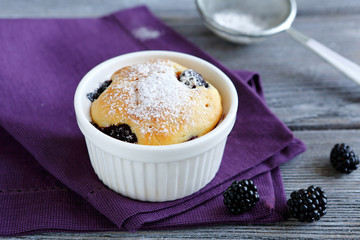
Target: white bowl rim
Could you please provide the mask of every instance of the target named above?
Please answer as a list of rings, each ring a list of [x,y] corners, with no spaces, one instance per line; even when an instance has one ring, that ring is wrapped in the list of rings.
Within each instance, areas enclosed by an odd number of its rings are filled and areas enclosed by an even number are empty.
[[[229,134],[234,124],[236,117],[238,102],[237,92],[232,82],[222,71],[212,64],[200,58],[187,54],[173,51],[157,50],[148,50],[144,51],[140,51],[128,53],[114,57],[103,62],[94,67],[82,78],[76,90],[74,100],[74,105],[77,121],[81,130],[86,137],[85,131],[93,137],[99,138],[98,141],[105,141],[112,145],[115,145],[122,149],[126,149],[128,151],[142,151],[142,153],[159,153],[165,151],[169,153],[184,150],[194,149],[198,146],[204,146],[211,142],[211,139],[216,139],[220,141]],[[110,62],[118,60],[120,58],[133,57],[150,56],[152,55],[160,55],[171,58],[170,56],[186,58],[193,61],[198,61],[215,71],[220,75],[222,80],[227,86],[229,96],[231,100],[230,107],[222,122],[214,129],[208,133],[196,139],[186,142],[168,145],[143,145],[124,142],[109,136],[96,129],[89,121],[82,110],[81,103],[81,98],[84,98],[84,88],[94,72],[95,72],[106,66]],[[225,136],[223,131],[227,132]]]

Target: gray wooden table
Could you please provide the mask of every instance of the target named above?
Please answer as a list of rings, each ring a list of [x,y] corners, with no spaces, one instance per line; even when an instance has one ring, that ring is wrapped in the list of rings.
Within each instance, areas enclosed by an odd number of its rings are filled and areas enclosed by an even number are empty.
[[[329,166],[329,154],[333,145],[338,142],[347,142],[360,154],[360,86],[343,76],[319,58],[284,34],[274,36],[261,43],[249,46],[240,46],[228,43],[212,34],[201,22],[192,0],[182,1],[181,8],[176,8],[178,1],[114,0],[74,0],[70,1],[54,0],[0,0],[0,18],[39,17],[98,17],[125,8],[145,3],[160,18],[195,44],[231,68],[253,70],[261,73],[267,103],[275,114],[293,130],[295,135],[306,143],[308,149],[305,153],[281,167],[287,196],[293,191],[313,184],[321,186],[326,190],[328,197],[328,213],[319,222],[308,224],[301,223],[292,218],[279,223],[264,225],[235,225],[202,227],[188,230],[124,232],[68,233],[50,233],[10,238],[9,239],[166,239],[295,239],[303,238],[310,239],[360,239],[360,169],[349,175],[338,174]],[[298,15],[293,26],[360,65],[360,0],[298,0]]]

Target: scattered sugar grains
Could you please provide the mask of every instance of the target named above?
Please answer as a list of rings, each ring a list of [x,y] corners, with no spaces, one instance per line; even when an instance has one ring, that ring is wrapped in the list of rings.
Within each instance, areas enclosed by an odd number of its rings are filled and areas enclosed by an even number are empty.
[[[132,32],[133,35],[137,38],[143,41],[159,38],[161,34],[161,32],[154,29],[149,28],[145,27],[139,27],[141,28],[134,29]]]
[[[130,66],[129,74],[119,81],[119,84],[114,85],[115,89],[114,93],[110,98],[109,104],[111,109],[108,115],[115,114],[114,110],[116,103],[119,99],[127,106],[126,110],[131,119],[134,123],[139,123],[143,134],[155,131],[166,133],[175,129],[168,129],[167,123],[173,123],[172,126],[180,126],[184,121],[191,122],[191,106],[193,103],[190,97],[198,93],[195,89],[190,89],[180,82],[179,82],[172,66],[163,60],[153,60],[141,64],[137,64]],[[119,92],[126,92],[126,98]],[[152,126],[154,122],[157,126]]]
[[[226,10],[215,13],[213,16],[214,20],[219,24],[227,28],[238,31],[251,33],[252,32],[257,32],[263,30],[261,22],[260,23],[258,19],[255,19],[250,15],[243,13],[235,11],[229,10]]]

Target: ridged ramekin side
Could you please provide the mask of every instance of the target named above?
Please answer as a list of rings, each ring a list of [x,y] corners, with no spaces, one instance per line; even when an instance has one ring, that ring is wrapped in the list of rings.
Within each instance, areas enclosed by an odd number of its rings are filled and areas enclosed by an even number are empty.
[[[221,141],[214,147],[194,157],[173,162],[140,162],[118,157],[110,154],[98,147],[86,138],[86,142],[92,166],[101,181],[110,188],[123,195],[135,199],[154,202],[175,200],[192,194],[199,190],[209,183],[214,177],[219,168],[224,150],[226,138]]]

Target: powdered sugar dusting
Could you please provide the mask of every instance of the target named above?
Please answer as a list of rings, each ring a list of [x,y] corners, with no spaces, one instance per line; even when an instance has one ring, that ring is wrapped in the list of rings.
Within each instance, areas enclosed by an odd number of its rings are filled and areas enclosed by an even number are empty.
[[[121,111],[126,111],[132,122],[137,123],[143,134],[155,132],[159,132],[166,133],[170,131],[176,131],[183,122],[191,122],[191,107],[193,103],[192,98],[197,94],[196,90],[187,88],[183,83],[178,81],[174,68],[168,61],[162,60],[153,60],[140,64],[136,64],[129,67],[125,74],[122,73],[120,78],[115,77],[111,86],[112,90],[107,99],[110,106],[109,116]],[[169,129],[169,126],[175,126],[175,129]]]
[[[219,24],[230,29],[242,32],[246,32],[250,33],[257,32],[263,30],[263,29],[262,25],[265,23],[260,22],[259,19],[256,19],[252,16],[244,13],[231,10],[223,10],[225,11],[216,12],[213,16],[214,20]]]

